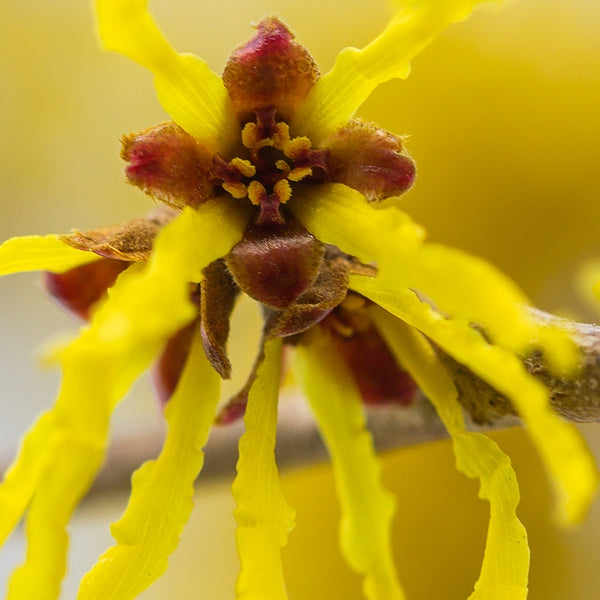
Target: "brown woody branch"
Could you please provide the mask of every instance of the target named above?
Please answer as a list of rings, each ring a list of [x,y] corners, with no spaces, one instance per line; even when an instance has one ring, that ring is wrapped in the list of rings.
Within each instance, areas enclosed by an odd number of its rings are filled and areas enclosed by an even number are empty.
[[[568,378],[554,375],[547,368],[541,352],[525,357],[523,361],[528,371],[541,381],[548,390],[553,409],[567,420],[574,422],[600,422],[600,326],[571,322],[536,309],[530,309],[533,318],[545,324],[555,324],[567,330],[580,350],[580,365],[578,371]],[[498,417],[517,414],[509,400],[476,376],[467,368],[441,352],[443,359],[458,389],[460,401],[476,423],[483,424],[494,424]]]
[[[569,330],[581,352],[581,368],[575,377],[569,379],[553,376],[545,366],[542,353],[524,358],[525,367],[548,387],[553,408],[567,420],[575,422],[600,422],[600,327],[560,320],[552,315],[532,309],[535,318],[544,322],[558,322]],[[444,438],[448,435],[431,405],[421,393],[410,407],[390,407],[370,409],[368,413],[369,427],[379,450],[408,446]],[[477,431],[505,428],[520,423],[510,402],[466,368],[446,355],[441,354],[459,390],[459,396],[467,414],[470,429]],[[282,399],[280,408],[277,453],[279,466],[284,469],[326,460],[326,452],[307,407],[300,397]],[[131,474],[142,462],[158,455],[165,434],[161,429],[116,438],[112,443],[105,466],[95,484],[93,491],[103,492],[127,488]],[[207,448],[202,480],[221,478],[233,479],[237,457],[237,443],[242,431],[243,423],[214,428]],[[8,461],[0,461],[1,468]]]

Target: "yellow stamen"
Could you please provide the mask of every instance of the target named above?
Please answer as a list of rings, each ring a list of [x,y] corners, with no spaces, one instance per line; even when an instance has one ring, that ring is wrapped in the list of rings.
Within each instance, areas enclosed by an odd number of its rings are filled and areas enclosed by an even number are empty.
[[[246,148],[251,149],[260,141],[260,136],[259,132],[258,127],[256,123],[248,122],[244,127],[241,135],[243,144]]]
[[[286,179],[280,179],[274,186],[273,190],[279,199],[279,200],[283,205],[288,201],[292,194],[292,190],[289,181]]]
[[[291,181],[298,182],[307,177],[312,175],[312,167],[299,167],[294,169],[289,173],[288,178]]]
[[[284,176],[287,177],[290,172],[290,167],[289,165],[285,160],[281,159],[282,160],[277,160],[275,163],[275,167],[279,170],[283,172]]]
[[[266,147],[274,147],[275,145],[273,138],[262,138],[264,139],[260,139],[252,149],[254,152],[258,152],[261,148]]]
[[[297,137],[288,141],[282,148],[283,151],[286,156],[293,159],[298,157],[298,155],[303,151],[311,149],[311,140],[307,137],[303,136],[301,137]]]
[[[260,205],[261,200],[266,194],[266,190],[264,186],[257,180],[252,180],[248,186],[248,197],[253,205]]]
[[[276,130],[271,139],[273,140],[273,144],[277,149],[282,150],[290,141],[289,127],[287,123],[283,122],[276,123]]]
[[[241,199],[245,198],[248,194],[248,190],[245,184],[238,182],[232,183],[224,182],[222,185],[223,189],[229,193],[232,197],[237,199]]]
[[[244,177],[253,177],[256,173],[256,167],[248,160],[237,157],[230,161],[231,166],[236,168]]]

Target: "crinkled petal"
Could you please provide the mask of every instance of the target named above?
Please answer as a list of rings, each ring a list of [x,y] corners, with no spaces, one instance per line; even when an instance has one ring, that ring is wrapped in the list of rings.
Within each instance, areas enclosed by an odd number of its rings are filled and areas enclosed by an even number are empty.
[[[529,349],[541,341],[553,366],[565,372],[575,366],[577,358],[574,345],[566,332],[558,327],[544,326],[532,320],[526,308],[526,298],[511,281],[495,268],[484,261],[457,250],[437,244],[423,243],[424,233],[408,216],[395,207],[377,209],[369,205],[362,194],[343,185],[329,184],[310,190],[310,195],[295,194],[289,205],[294,214],[317,239],[335,245],[343,251],[360,258],[366,263],[375,261],[381,278],[396,286],[415,289],[432,299],[439,309],[453,316],[483,325],[495,343],[519,352]]]
[[[48,235],[44,236],[26,236],[11,238],[0,245],[0,276],[27,271],[47,271],[55,273],[61,273],[78,266],[100,259],[100,257],[90,252],[81,251],[68,245],[57,235]]]
[[[42,471],[46,463],[43,459],[48,442],[54,426],[54,414],[49,411],[42,414],[24,437],[16,460],[6,472],[0,487],[0,545],[6,540],[24,513],[34,493]]]
[[[489,343],[474,329],[466,323],[445,318],[432,310],[429,305],[420,301],[413,292],[386,281],[359,276],[351,276],[350,287],[368,298],[407,323],[420,330],[459,362],[463,364],[509,399],[522,419],[550,474],[559,496],[558,518],[566,523],[577,523],[584,518],[598,486],[598,475],[594,461],[582,437],[574,426],[561,420],[551,409],[546,388],[527,371],[519,358],[509,351]]]
[[[380,465],[375,454],[372,439],[366,428],[360,393],[352,383],[352,377],[328,340],[322,338],[309,345],[299,345],[296,349],[296,370],[299,381],[316,417],[317,423],[330,453],[337,490],[342,510],[340,537],[342,551],[351,568],[364,575],[364,590],[368,600],[400,600],[405,597],[396,575],[390,540],[395,503],[391,493],[384,488],[381,480]]]
[[[458,469],[467,476],[480,479],[480,496],[490,502],[490,519],[485,552],[480,576],[470,600],[496,600],[500,598],[519,600],[526,598],[530,555],[525,528],[517,517],[516,511],[520,498],[517,480],[509,458],[494,441],[481,434],[466,431],[461,407],[457,399],[457,391],[432,347],[420,333],[381,309],[376,309],[371,313],[377,326],[398,359],[416,380],[419,386],[434,405],[452,438]]]
[[[480,0],[397,0],[398,10],[384,31],[363,49],[345,48],[339,53],[332,69],[317,81],[299,110],[292,124],[293,128],[317,143],[348,122],[377,86],[393,78],[406,78],[410,70],[410,61],[449,25],[466,19]]]
[[[10,582],[9,600],[28,598],[43,600],[56,598],[64,571],[67,546],[66,526],[74,507],[89,487],[102,461],[110,416],[116,404],[137,377],[156,356],[168,337],[195,316],[195,309],[189,299],[189,281],[200,280],[202,268],[225,253],[241,238],[244,222],[233,217],[226,220],[223,205],[204,204],[200,212],[188,210],[161,231],[156,242],[155,253],[147,267],[126,269],[110,292],[108,300],[95,312],[91,325],[61,353],[63,381],[57,402],[52,412],[54,423],[43,451],[36,459],[42,463],[42,469],[33,464],[33,472],[40,475],[27,517],[28,550],[25,564],[15,571]]]
[[[323,184],[306,190],[296,189],[287,206],[300,221],[317,239],[334,245],[347,254],[358,257],[365,263],[379,260],[391,251],[400,257],[414,252],[422,245],[425,235],[424,230],[405,213],[393,207],[387,208],[376,208],[368,203],[362,193],[342,184]]]
[[[210,69],[204,61],[194,55],[177,53],[165,38],[155,23],[147,9],[148,0],[97,0],[96,4],[100,37],[105,47],[129,57],[151,71],[155,78],[155,85],[161,104],[166,111],[183,129],[210,148],[223,150],[229,147],[236,134],[234,126],[237,122],[227,91],[220,77]]]
[[[157,460],[147,462],[133,475],[131,496],[126,511],[119,521],[112,526],[112,532],[117,544],[105,552],[93,569],[83,578],[77,598],[81,600],[126,600],[134,598],[158,578],[167,569],[168,557],[177,546],[181,532],[190,515],[193,505],[194,482],[202,467],[204,460],[203,448],[207,441],[218,401],[220,379],[206,359],[199,334],[197,334],[179,384],[165,411],[169,428],[162,451]]]
[[[282,493],[274,454],[277,422],[277,404],[281,365],[281,340],[270,340],[265,345],[265,358],[258,370],[257,376],[250,390],[244,421],[246,430],[239,443],[239,458],[237,466],[237,476],[233,485],[233,494],[237,507],[234,513],[238,526],[236,538],[241,567],[236,586],[236,597],[240,600],[282,600],[287,599],[282,569],[280,551],[287,542],[287,535],[295,525],[295,512],[287,503]]]

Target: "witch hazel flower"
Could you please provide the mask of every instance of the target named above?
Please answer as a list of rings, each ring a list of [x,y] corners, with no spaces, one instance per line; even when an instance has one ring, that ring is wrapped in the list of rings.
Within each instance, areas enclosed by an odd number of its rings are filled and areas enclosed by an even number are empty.
[[[82,580],[78,599],[133,599],[162,574],[191,511],[194,482],[203,465],[203,449],[213,423],[245,418],[233,491],[241,569],[236,585],[237,598],[287,599],[280,554],[296,518],[280,489],[274,453],[278,396],[284,346],[292,350],[292,366],[330,452],[342,510],[341,548],[350,566],[364,576],[364,594],[371,600],[404,599],[389,541],[395,503],[381,482],[378,463],[364,417],[364,404],[411,404],[418,386],[431,400],[452,437],[459,471],[480,481],[480,496],[490,502],[490,523],[481,574],[470,599],[526,598],[529,556],[525,529],[516,516],[519,492],[510,461],[490,438],[466,431],[456,389],[436,351],[441,349],[510,399],[526,425],[559,491],[561,515],[568,523],[582,520],[597,485],[596,467],[577,432],[549,409],[547,389],[525,370],[521,357],[542,344],[549,367],[564,374],[575,367],[578,358],[565,331],[532,320],[523,296],[509,280],[481,260],[424,240],[424,231],[401,210],[401,194],[413,186],[416,170],[402,138],[356,117],[357,110],[380,83],[409,74],[409,60],[447,26],[468,17],[477,0],[431,0],[399,5],[387,28],[364,49],[344,48],[330,71],[321,77],[315,61],[278,17],[265,16],[251,39],[233,52],[220,78],[199,57],[175,52],[154,23],[144,0],[97,0],[97,16],[103,45],[134,60],[153,72],[159,99],[172,120],[122,138],[127,179],[159,203],[150,215],[116,226],[58,236],[13,238],[0,246],[0,274],[31,270],[44,271],[45,289],[67,309],[86,321],[79,336],[59,352],[63,381],[56,404],[34,423],[0,487],[0,538],[5,539],[26,513],[27,557],[9,581],[8,599],[57,599],[66,564],[68,520],[100,468],[107,441],[110,415],[136,378],[150,367],[169,427],[161,455],[134,473],[128,508],[112,529],[115,543]],[[248,382],[225,406],[219,406],[219,384],[233,369],[227,350],[230,316],[242,292],[260,303],[264,320],[262,340]]]

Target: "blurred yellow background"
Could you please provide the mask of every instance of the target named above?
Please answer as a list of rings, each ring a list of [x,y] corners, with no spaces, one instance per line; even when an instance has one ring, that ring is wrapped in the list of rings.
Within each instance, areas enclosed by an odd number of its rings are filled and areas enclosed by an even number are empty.
[[[360,113],[395,133],[410,134],[408,146],[420,169],[416,187],[405,198],[405,209],[427,228],[431,238],[486,257],[512,276],[539,307],[591,320],[594,313],[575,292],[574,273],[588,258],[600,256],[600,179],[598,175],[598,141],[600,137],[600,7],[596,0],[517,0],[481,9],[467,22],[453,27],[414,61],[410,79],[381,86]],[[6,0],[0,4],[0,181],[0,239],[21,234],[55,232],[112,224],[148,211],[151,201],[123,182],[118,139],[122,133],[147,127],[166,118],[154,95],[150,75],[126,59],[98,50],[90,4],[81,0]],[[477,575],[485,533],[487,506],[476,498],[476,485],[455,473],[449,445],[439,443],[389,454],[385,458],[385,479],[398,496],[395,542],[397,560],[410,600],[466,599]],[[380,31],[391,11],[383,0],[361,1],[155,0],[155,16],[178,49],[198,53],[220,72],[229,51],[251,35],[250,23],[273,10],[288,23],[326,72],[341,46],[365,44]],[[597,504],[587,524],[578,532],[558,531],[551,522],[551,493],[539,462],[522,432],[512,431],[494,435],[514,461],[524,494],[520,513],[529,530],[532,550],[531,600],[586,600],[597,597],[600,514]],[[50,403],[57,385],[57,373],[41,373],[31,357],[40,342],[58,330],[73,330],[72,322],[46,300],[30,275],[0,280],[1,382],[0,455],[7,455],[36,411]],[[325,466],[284,475],[288,499],[298,512],[298,525],[283,556],[292,598],[360,599],[360,581],[349,573],[337,553],[337,511],[329,468]],[[227,483],[200,486],[196,510],[167,576],[142,596],[146,600],[166,597],[231,599],[237,565],[233,543],[232,503]],[[124,508],[125,497],[92,499],[79,512],[74,526],[73,571],[65,585],[65,598],[74,597],[77,578],[110,541],[107,524]],[[153,427],[159,417],[148,387],[142,383],[117,414],[116,429]],[[18,536],[0,556],[0,577],[4,577],[21,548]],[[600,441],[594,425],[583,429],[600,458]]]

